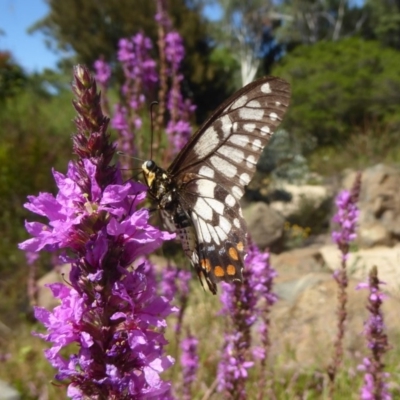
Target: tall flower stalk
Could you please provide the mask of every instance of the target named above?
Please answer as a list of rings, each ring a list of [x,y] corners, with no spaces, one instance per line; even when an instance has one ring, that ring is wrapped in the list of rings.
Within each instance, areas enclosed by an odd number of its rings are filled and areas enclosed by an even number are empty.
[[[96,83],[98,84],[102,94],[101,99],[101,107],[103,111],[110,115],[109,103],[106,95],[111,76],[112,71],[110,65],[105,61],[103,57],[96,60],[94,64],[95,76]]]
[[[181,90],[181,84],[184,78],[180,71],[180,67],[185,55],[185,51],[182,38],[177,31],[170,31],[165,38],[165,47],[166,59],[168,63],[168,71],[171,78],[171,88],[168,95],[167,108],[170,114],[170,117],[167,125],[166,132],[171,143],[169,156],[166,161],[171,162],[170,158],[178,153],[184,146],[189,139],[192,132],[190,121],[190,117],[194,112],[196,107],[191,103],[189,99],[184,99]]]
[[[384,371],[383,357],[389,348],[388,339],[385,331],[386,329],[381,308],[384,299],[384,295],[379,287],[384,283],[379,280],[377,267],[373,267],[370,273],[368,283],[363,283],[358,285],[358,289],[368,289],[369,293],[367,309],[370,315],[364,326],[364,334],[367,340],[367,346],[371,353],[369,357],[364,358],[363,363],[357,368],[364,372],[364,384],[361,390],[360,399],[365,400],[379,399],[380,400],[391,400],[392,398],[389,392],[387,382],[389,374]]]
[[[189,285],[192,277],[190,270],[181,269],[173,265],[169,264],[168,265],[163,273],[163,276],[160,282],[160,292],[166,297],[172,301],[173,300],[178,309],[177,316],[177,322],[175,328],[175,337],[176,347],[179,347],[182,330],[183,321],[189,300],[190,289]]]
[[[251,261],[252,267],[252,271],[254,278],[254,289],[258,294],[259,299],[261,299],[261,303],[258,304],[257,309],[259,317],[259,325],[258,330],[261,341],[262,347],[259,351],[258,357],[260,360],[260,370],[258,386],[258,398],[261,400],[266,398],[265,393],[268,381],[267,376],[267,361],[271,343],[270,342],[269,330],[270,324],[270,315],[271,309],[277,300],[277,296],[273,291],[273,286],[274,280],[277,274],[270,264],[270,253],[268,252],[261,253],[253,246],[252,250],[253,258]]]
[[[180,359],[182,367],[183,382],[182,399],[185,400],[189,400],[193,398],[191,389],[192,385],[196,378],[196,374],[199,367],[198,344],[198,340],[194,335],[188,334],[186,338],[182,340],[181,347],[182,351]]]
[[[119,150],[127,154],[142,156],[137,152],[144,151],[143,144],[143,135],[134,135],[142,128],[142,119],[140,111],[146,106],[145,101],[147,96],[153,91],[158,80],[158,76],[156,70],[156,63],[152,58],[150,54],[152,47],[151,40],[142,33],[138,33],[131,38],[124,38],[119,41],[118,60],[121,64],[125,80],[121,90],[121,102],[115,106],[115,110],[113,118],[111,122],[112,126],[119,134]],[[129,158],[123,158],[122,163],[124,168],[128,169],[132,167]],[[134,139],[136,139],[136,146],[134,146]]]
[[[347,269],[347,260],[349,255],[350,243],[356,239],[356,228],[359,212],[357,205],[360,193],[361,185],[361,174],[358,173],[352,188],[350,191],[345,190],[339,193],[336,200],[337,213],[333,216],[333,221],[338,224],[339,230],[332,232],[332,238],[341,252],[341,269],[334,272],[334,277],[338,285],[337,334],[334,345],[334,353],[331,363],[328,367],[329,387],[329,395],[332,400],[335,388],[335,380],[337,372],[341,364],[343,356],[343,342],[345,331],[345,323],[347,316],[347,288],[348,284]]]
[[[196,107],[183,93],[182,86],[184,79],[181,68],[185,53],[183,40],[178,32],[174,30],[166,9],[165,0],[157,0],[157,11],[155,18],[158,25],[158,65],[151,56],[153,45],[150,39],[142,33],[138,33],[131,38],[124,38],[119,41],[118,60],[122,67],[125,80],[121,90],[121,100],[115,107],[111,125],[119,134],[119,150],[130,155],[135,155],[145,160],[152,154],[156,154],[165,141],[161,136],[166,133],[169,144],[163,153],[163,163],[167,164],[171,162],[174,155],[183,148],[192,133],[191,120]],[[142,114],[149,109],[150,104],[155,98],[158,102],[157,115],[154,119],[154,134],[151,150],[144,147],[146,134],[139,134],[143,123]],[[102,85],[106,84],[109,70],[109,66],[105,65],[103,60],[99,59],[95,63],[96,76],[100,78]],[[121,160],[124,169],[132,169],[132,163],[127,157]]]
[[[111,162],[116,149],[107,134],[108,118],[103,116],[95,82],[85,67],[77,66],[74,70],[73,90],[75,95],[74,105],[78,114],[75,120],[77,131],[73,138],[73,148],[77,159],[69,164],[67,175],[53,171],[59,191],[55,197],[48,193],[41,193],[38,197],[30,196],[26,208],[48,219],[50,223],[28,222],[26,227],[32,238],[20,244],[20,248],[26,251],[54,250],[64,249],[64,260],[72,263],[68,285],[59,283],[50,285],[50,289],[61,304],[51,312],[39,307],[35,309],[36,318],[45,325],[47,332],[37,335],[53,344],[44,354],[57,371],[56,379],[68,386],[67,395],[73,399],[95,399],[169,398],[170,384],[160,379],[160,373],[172,365],[174,359],[164,354],[165,339],[163,333],[166,326],[165,317],[175,310],[166,298],[157,295],[155,282],[148,278],[147,265],[138,258],[158,248],[164,240],[170,239],[174,236],[148,225],[149,211],[135,208],[146,196],[144,185],[128,181],[123,183],[119,170]],[[61,353],[72,344],[77,345],[78,351],[65,358]]]
[[[259,348],[252,347],[252,340],[251,329],[260,318],[263,324],[268,324],[268,315],[270,306],[276,301],[275,295],[271,292],[273,279],[276,273],[270,266],[268,253],[261,253],[255,245],[251,245],[246,260],[246,266],[243,273],[243,284],[238,282],[232,283],[222,283],[223,291],[221,296],[222,308],[221,313],[226,315],[230,321],[225,333],[225,342],[220,362],[218,366],[218,391],[225,393],[223,398],[238,400],[247,399],[246,384],[248,377],[248,370],[253,367],[255,359],[265,359],[269,344],[268,333],[268,326],[264,325],[261,331],[264,348]],[[263,373],[265,368],[261,368]]]

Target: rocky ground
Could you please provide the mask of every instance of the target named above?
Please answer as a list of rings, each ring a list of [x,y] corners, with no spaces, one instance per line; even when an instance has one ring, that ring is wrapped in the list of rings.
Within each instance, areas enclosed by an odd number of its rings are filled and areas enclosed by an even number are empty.
[[[315,215],[320,215],[317,209],[328,202],[330,204],[329,219],[334,214],[333,199],[340,189],[350,189],[354,181],[356,172],[348,171],[339,186],[303,186],[283,185],[280,190],[288,190],[290,201],[280,201],[267,204],[252,203],[246,207],[245,213],[248,217],[249,229],[255,242],[262,248],[268,247],[278,249],[278,253],[272,255],[271,263],[278,273],[275,285],[279,300],[272,310],[272,356],[278,357],[285,351],[290,353],[294,363],[304,365],[323,362],[326,357],[327,344],[332,345],[336,332],[337,283],[332,277],[332,272],[340,267],[340,253],[331,240],[328,232],[304,240],[300,248],[279,251],[280,244],[285,236],[285,222],[301,212],[302,206],[313,204]],[[345,336],[345,351],[356,355],[365,345],[362,335],[363,324],[367,317],[366,302],[367,292],[356,290],[357,283],[366,280],[372,266],[377,266],[380,279],[387,284],[383,287],[388,294],[384,304],[385,321],[390,339],[397,340],[400,333],[400,319],[398,315],[400,298],[400,170],[382,165],[377,165],[362,172],[362,185],[359,202],[360,214],[358,228],[358,236],[348,260],[348,268],[349,278],[347,332],[352,333]]]
[[[279,185],[280,196],[269,202],[255,202],[244,204],[244,212],[252,238],[262,250],[268,248],[272,251],[271,263],[278,273],[275,283],[275,290],[279,298],[271,313],[271,340],[273,344],[271,358],[278,359],[285,352],[290,354],[294,364],[309,365],[316,362],[320,365],[327,356],[327,346],[333,343],[336,332],[337,283],[332,277],[333,271],[340,267],[340,254],[330,237],[333,226],[327,226],[325,233],[313,234],[312,227],[308,238],[303,237],[297,248],[285,250],[287,235],[287,221],[306,213],[311,224],[315,223],[321,231],[320,218],[329,222],[334,212],[334,198],[341,189],[351,189],[356,173],[348,170],[340,184],[320,185]],[[377,165],[363,171],[359,203],[360,213],[357,238],[348,261],[349,278],[347,331],[352,333],[345,336],[345,350],[355,356],[365,345],[362,335],[363,324],[367,317],[366,304],[367,292],[356,290],[356,285],[367,278],[368,273],[372,266],[377,265],[380,279],[386,283],[385,288],[388,296],[384,304],[385,320],[390,338],[398,340],[400,332],[400,321],[398,314],[400,303],[400,170],[382,165]],[[44,284],[60,279],[60,271],[54,271],[39,280],[39,304],[50,307],[52,302],[49,290],[43,288]]]

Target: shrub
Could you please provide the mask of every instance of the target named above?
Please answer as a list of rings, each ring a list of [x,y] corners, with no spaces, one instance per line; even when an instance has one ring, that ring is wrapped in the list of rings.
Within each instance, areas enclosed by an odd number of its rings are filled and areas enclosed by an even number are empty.
[[[400,121],[400,76],[397,69],[400,64],[400,52],[387,48],[383,48],[378,42],[364,41],[354,37],[336,42],[320,42],[312,46],[300,46],[283,58],[281,65],[274,70],[273,74],[287,79],[291,82],[293,94],[291,106],[285,120],[286,126],[290,126],[290,130],[312,147],[320,145],[337,145],[348,139],[354,130],[363,125],[366,119],[384,122],[392,132],[398,129]]]

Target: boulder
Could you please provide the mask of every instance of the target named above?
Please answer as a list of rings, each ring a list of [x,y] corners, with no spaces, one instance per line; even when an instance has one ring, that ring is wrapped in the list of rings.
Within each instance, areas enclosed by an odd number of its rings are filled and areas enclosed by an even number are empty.
[[[330,362],[333,352],[333,346],[337,333],[337,320],[336,315],[338,302],[337,298],[338,288],[336,281],[332,278],[332,274],[322,273],[312,273],[293,280],[292,285],[294,295],[290,300],[282,298],[272,307],[270,318],[270,335],[272,346],[270,352],[270,361],[275,362],[280,359],[285,359],[285,367],[292,367],[297,370],[315,365],[325,366]],[[368,294],[367,290],[356,290],[357,280],[350,279],[347,292],[348,296],[346,325],[343,345],[345,357],[349,356],[361,360],[363,355],[369,352],[363,332],[364,323],[369,317],[366,307]],[[395,343],[400,330],[398,319],[399,298],[390,296],[385,299],[383,306],[384,319],[390,343]],[[279,294],[280,289],[278,284],[276,289]]]
[[[400,237],[400,169],[380,164],[363,170],[361,189],[359,201],[359,207],[360,211],[357,244],[362,247],[372,247],[378,245],[392,246],[399,241]],[[355,178],[356,172],[348,172],[344,177],[342,185],[345,189],[351,189]]]
[[[19,400],[21,397],[18,391],[12,387],[7,383],[1,380],[0,381],[0,400]]]
[[[316,245],[271,256],[271,263],[278,273],[274,286],[274,291],[278,296],[278,302],[271,308],[270,321],[270,337],[272,345],[269,360],[273,363],[279,363],[279,360],[285,359],[285,368],[304,368],[316,365],[325,366],[330,362],[333,352],[333,346],[337,333],[337,320],[336,315],[338,303],[338,286],[329,267],[333,269],[340,266],[340,254],[334,246],[325,246],[320,250]],[[367,268],[364,268],[365,275],[356,275],[350,267],[349,277],[346,329],[344,340],[345,358],[348,355],[361,361],[363,356],[368,353],[363,332],[364,323],[368,318],[367,304],[368,290],[356,290],[357,283],[367,279]],[[400,301],[397,295],[398,289],[392,295],[390,290],[383,304],[384,319],[390,343],[396,343],[400,331],[398,312]],[[382,247],[381,252],[374,257],[375,265],[379,258],[386,259],[389,254],[392,261],[396,258],[395,253],[387,253]],[[400,278],[388,285],[382,286],[383,290],[393,287],[398,288]],[[392,279],[380,270],[381,280]],[[357,258],[352,255],[348,265]],[[397,262],[399,258],[400,246],[397,254]],[[369,252],[367,259],[372,255],[370,248]]]
[[[56,306],[60,304],[60,301],[54,297],[52,292],[47,285],[58,282],[63,283],[69,279],[69,274],[71,266],[70,264],[66,264],[61,266],[57,266],[56,268],[42,276],[37,282],[37,305],[46,309],[51,310]]]
[[[396,295],[400,286],[400,244],[393,247],[377,246],[373,248],[363,249],[350,253],[347,262],[348,270],[348,274],[359,281],[367,282],[369,272],[374,265],[378,268],[378,275],[380,280],[386,283],[385,290]],[[340,253],[335,245],[327,245],[320,248],[320,253],[327,267],[332,271],[341,267],[341,258]]]
[[[279,242],[283,239],[285,219],[280,214],[273,210],[270,206],[263,202],[257,202],[251,204],[243,209],[243,213],[252,239],[260,249],[271,248],[279,248]]]
[[[287,194],[286,198],[281,200],[278,198],[271,203],[271,208],[278,212],[286,218],[288,218],[292,215],[296,215],[301,211],[304,206],[310,207],[311,206],[316,209],[320,207],[324,202],[324,201],[332,196],[328,188],[321,185],[296,185],[283,183],[279,185],[279,187],[275,188],[275,192],[283,193]]]

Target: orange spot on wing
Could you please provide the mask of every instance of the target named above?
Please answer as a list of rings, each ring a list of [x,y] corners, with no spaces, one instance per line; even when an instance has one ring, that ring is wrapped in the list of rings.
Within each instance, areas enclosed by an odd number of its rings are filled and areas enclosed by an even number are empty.
[[[214,269],[214,273],[216,277],[222,277],[226,274],[225,273],[222,267],[220,266],[216,266]]]
[[[235,248],[231,247],[230,247],[228,252],[230,257],[234,260],[238,260],[239,259],[238,254]]]
[[[238,249],[236,250],[242,251],[244,250],[244,246],[243,242],[238,242],[236,248]]]
[[[233,275],[237,274],[236,273],[236,270],[234,266],[230,264],[230,265],[227,266],[227,274],[232,276]]]
[[[203,259],[202,258],[201,263],[202,268],[208,272],[212,271],[211,270],[211,265],[209,259]]]

